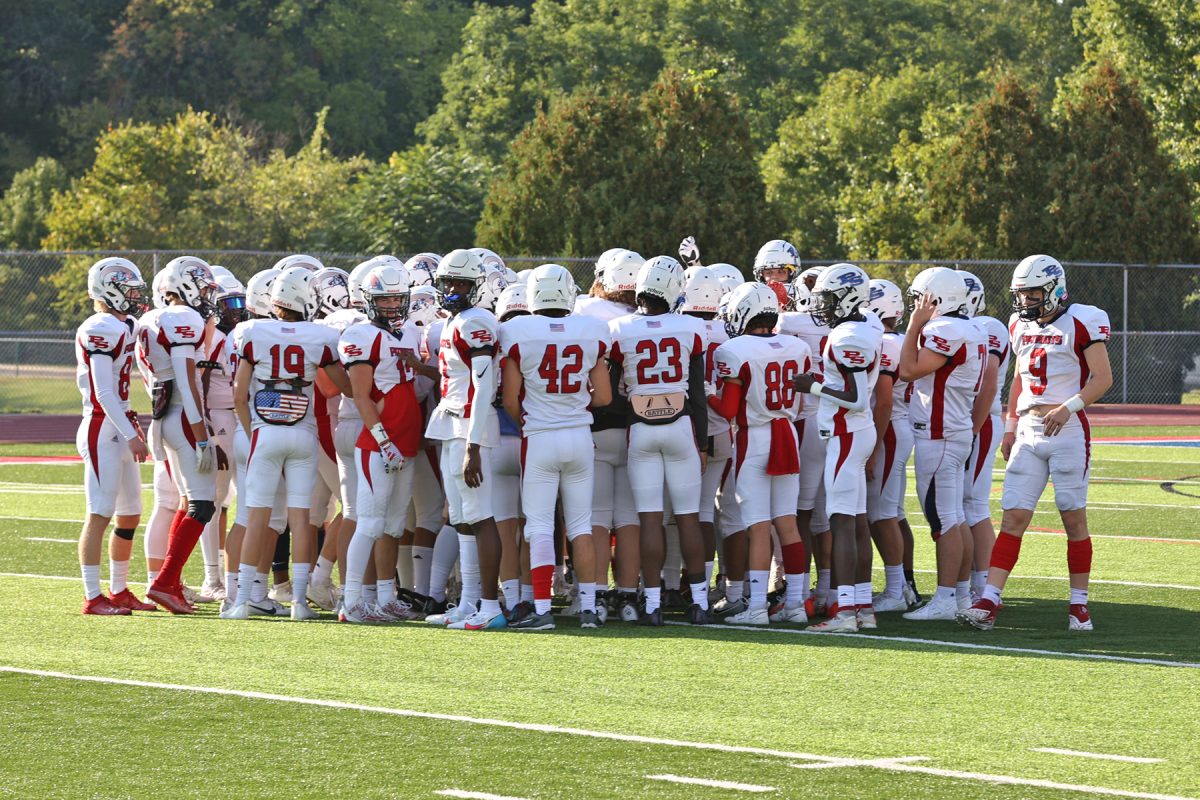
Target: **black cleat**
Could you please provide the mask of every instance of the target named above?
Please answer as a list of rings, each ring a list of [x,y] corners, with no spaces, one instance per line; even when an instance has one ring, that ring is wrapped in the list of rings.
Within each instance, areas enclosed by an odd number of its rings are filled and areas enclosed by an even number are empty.
[[[708,610],[700,607],[699,604],[693,604],[689,607],[687,615],[689,623],[695,625],[705,625],[712,624],[714,621]]]
[[[662,617],[662,609],[660,608],[651,612],[641,611],[638,620],[638,624],[642,626],[660,627],[664,625]]]

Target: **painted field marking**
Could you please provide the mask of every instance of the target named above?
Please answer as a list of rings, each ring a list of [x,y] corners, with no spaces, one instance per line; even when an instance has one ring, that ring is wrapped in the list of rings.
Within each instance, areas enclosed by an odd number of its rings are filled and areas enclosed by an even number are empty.
[[[663,781],[679,784],[693,785],[755,793],[773,792],[778,791],[776,787],[720,780],[696,778],[669,774],[658,774],[656,775],[646,775],[645,779]]]
[[[1091,578],[1090,584],[1103,584],[1125,586],[1140,588],[1173,589],[1189,591],[1200,591],[1200,586],[1175,584],[1146,583],[1127,581],[1107,580]],[[1012,576],[1012,580],[1028,579],[1034,580],[1069,581],[1068,576],[1047,576],[1019,574]],[[927,569],[915,569],[913,573],[922,574],[936,574],[937,570]],[[884,572],[884,568],[880,566],[872,566],[873,572]]]
[[[1102,760],[1107,760],[1131,763],[1148,764],[1165,763],[1165,759],[1160,758],[1138,757],[1110,754],[1105,754],[1057,748],[1030,748],[1031,751],[1044,753],[1079,757]]]
[[[13,515],[0,515],[0,519],[5,520],[39,521],[61,523],[71,523],[82,524],[82,519],[51,518],[39,517],[33,517]]]
[[[37,542],[59,543],[78,544],[78,539],[65,539],[57,538],[35,537],[23,537],[26,541]]]
[[[0,666],[0,672],[66,680],[237,697],[405,717],[462,723],[552,734],[586,737],[595,739],[730,753],[766,756],[791,760],[842,763],[848,762],[885,771],[924,774],[988,783],[1041,787],[1089,794],[1133,798],[1137,800],[1200,800],[1196,798],[1055,782],[1046,780],[941,769],[892,759],[851,759],[754,747],[688,741],[522,722],[365,705],[338,701],[211,687],[163,683],[64,673],[7,666]]]
[[[1200,545],[1200,539],[1186,538],[1181,537],[1177,538],[1155,537],[1128,535],[1109,535],[1092,533],[1089,538],[1098,539],[1109,539],[1150,543]],[[1039,527],[1029,527],[1024,535],[1047,536],[1065,536],[1065,530]],[[923,523],[910,521],[909,526],[914,530],[922,530],[926,531],[930,529],[928,525]],[[999,529],[999,520],[993,520],[994,526]]]
[[[826,763],[790,764],[791,767],[799,769],[823,769],[868,766],[880,768],[886,768],[888,765],[928,761],[929,757],[917,756],[901,757],[863,760],[845,759],[843,763]]]
[[[482,792],[466,791],[453,788],[448,789],[438,790],[433,794],[447,797],[458,798],[462,798],[466,800],[526,800],[528,799]]]

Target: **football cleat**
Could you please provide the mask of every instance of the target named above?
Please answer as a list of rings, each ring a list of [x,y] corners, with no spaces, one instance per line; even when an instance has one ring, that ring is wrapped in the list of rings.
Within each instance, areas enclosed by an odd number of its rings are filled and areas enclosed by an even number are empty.
[[[987,599],[981,599],[971,607],[957,612],[955,618],[960,624],[970,626],[983,631],[992,630],[994,626],[998,609],[995,603]]]
[[[786,606],[775,613],[769,615],[770,622],[775,623],[808,624],[808,617],[804,605],[800,605],[793,607]]]
[[[969,591],[961,594],[956,594],[956,611],[965,610],[973,605],[974,599]]]
[[[156,611],[158,607],[154,604],[140,600],[127,588],[116,594],[110,594],[108,598],[111,604],[119,608],[125,608],[131,611]]]
[[[861,606],[856,609],[856,613],[860,630],[874,630],[878,628],[877,621],[874,609],[869,606]]]
[[[959,611],[956,600],[939,601],[935,598],[914,611],[903,614],[904,619],[915,621],[954,621]]]
[[[1090,631],[1094,630],[1093,624],[1091,620],[1088,608],[1086,604],[1071,604],[1069,607],[1069,613],[1068,618],[1069,622],[1068,631]]]
[[[273,584],[268,591],[268,599],[275,601],[279,603],[286,602],[290,602],[292,597],[292,582],[289,580],[280,583]]]
[[[710,587],[708,592],[709,604],[710,610],[714,607],[716,603],[726,598],[726,592],[723,584],[723,580],[721,576],[717,576],[717,581],[716,585]]]
[[[639,620],[639,611],[637,607],[635,594],[628,593],[618,594],[618,610],[621,621],[629,623],[637,623]]]
[[[287,612],[277,603],[269,599],[265,599],[261,601],[249,601],[248,606],[249,612],[251,616],[286,616]]]
[[[219,581],[211,582],[206,580],[199,591],[200,599],[196,602],[207,603],[215,603],[224,600],[226,595],[226,590],[224,584]]]
[[[376,624],[388,622],[392,619],[385,615],[375,606],[361,602],[349,607],[343,606],[339,614],[339,621],[348,623],[365,624]]]
[[[88,615],[119,616],[131,615],[131,609],[113,604],[109,598],[102,593],[89,600],[85,600],[82,607],[82,615]]]
[[[397,599],[391,601],[384,605],[378,607],[381,612],[395,620],[400,621],[423,620],[426,615],[416,612],[409,603]]]
[[[680,611],[687,610],[688,608],[679,589],[667,589],[663,594],[661,608],[665,611]]]
[[[747,608],[739,612],[726,615],[723,620],[726,624],[733,625],[756,626],[765,626],[769,624],[769,616],[767,608],[755,609],[749,609]],[[745,600],[741,601],[744,605]]]
[[[251,615],[249,609],[249,603],[238,603],[235,601],[229,601],[229,607],[223,607],[219,615],[220,619],[235,620],[248,620]]]
[[[580,614],[580,627],[586,629],[593,629],[603,627],[605,620],[599,612],[599,606],[597,611],[582,611]]]
[[[523,613],[508,624],[509,629],[532,631],[551,630],[555,628],[555,623],[553,617],[550,612],[539,614],[531,607],[527,613]]]
[[[318,613],[311,609],[306,602],[296,602],[291,605],[290,618],[294,621],[306,621],[320,618]]]
[[[747,601],[743,598],[730,599],[727,595],[718,600],[714,605],[710,607],[710,611],[714,614],[721,617],[739,614],[745,611],[748,607]]]
[[[812,601],[812,608],[808,612],[810,617],[821,617],[825,616],[829,613],[828,602],[825,597],[815,595],[810,598]]]
[[[889,597],[883,594],[874,596],[872,605],[875,613],[884,613],[908,610],[909,604],[903,596],[899,597]]]
[[[223,614],[233,608],[236,604],[236,598],[228,596],[222,601],[219,614]]]
[[[917,589],[915,582],[910,582],[906,581],[903,592],[906,600],[911,608],[919,604],[923,601],[923,597]]]
[[[146,594],[147,599],[156,603],[174,614],[193,614],[195,610],[184,597],[180,587],[175,587],[168,589],[154,584],[149,587]]]
[[[471,631],[493,629],[503,629],[508,627],[508,622],[503,613],[490,614],[482,611],[477,612],[462,620],[446,625],[447,629]],[[553,628],[553,620],[550,614],[544,615],[550,619],[550,627]]]
[[[706,625],[713,624],[716,620],[710,615],[709,610],[701,607],[698,603],[693,603],[688,608],[687,614],[688,622],[693,625]]]
[[[333,611],[336,605],[336,599],[334,587],[331,581],[322,581],[320,582],[310,582],[306,591],[306,595],[307,599],[325,611]]]
[[[851,610],[837,613],[823,622],[809,626],[804,630],[820,633],[855,633],[859,631],[858,618],[856,612]]]
[[[577,617],[581,615],[581,601],[578,594],[575,594],[572,598],[570,603],[562,613],[564,616],[573,617]]]
[[[441,613],[427,616],[424,620],[428,623],[439,625],[447,625],[460,620],[465,619],[475,613],[475,609],[473,605],[468,604],[458,605],[449,604],[446,611]]]
[[[658,608],[652,612],[640,611],[638,618],[638,624],[642,626],[659,627],[664,625],[662,617],[662,609]]]

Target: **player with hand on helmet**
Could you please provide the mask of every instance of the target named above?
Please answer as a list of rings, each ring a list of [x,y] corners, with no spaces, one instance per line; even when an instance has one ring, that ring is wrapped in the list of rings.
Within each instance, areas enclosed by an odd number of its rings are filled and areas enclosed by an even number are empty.
[[[1107,348],[1111,328],[1107,313],[1097,307],[1069,302],[1064,266],[1050,255],[1028,256],[1015,267],[1010,286],[1013,314],[1010,324],[1010,338],[1016,368],[1009,391],[1010,400],[1001,450],[1007,461],[1002,499],[1003,517],[990,562],[982,599],[958,615],[959,622],[984,630],[993,628],[1002,590],[1017,561],[1023,535],[1049,479],[1054,485],[1055,501],[1066,531],[1070,596],[1068,612],[1068,631],[1089,631],[1094,628],[1087,604],[1093,550],[1087,523],[1086,504],[1090,462],[1090,428],[1084,408],[1100,399],[1113,383]]]

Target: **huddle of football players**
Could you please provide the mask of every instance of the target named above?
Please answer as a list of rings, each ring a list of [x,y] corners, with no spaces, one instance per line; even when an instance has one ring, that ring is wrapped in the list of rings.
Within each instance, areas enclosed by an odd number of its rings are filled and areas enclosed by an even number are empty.
[[[487,249],[373,257],[347,273],[304,255],[289,256],[242,284],[230,271],[192,256],[175,258],[146,285],[132,261],[108,257],[91,266],[87,284],[95,309],[76,335],[77,381],[84,405],[76,446],[84,460],[87,515],[79,545],[86,614],[121,615],[157,609],[191,615],[197,603],[220,602],[222,620],[279,615],[308,621],[324,610],[351,624],[422,620],[454,630],[553,630],[552,598],[565,591],[583,630],[605,626],[610,613],[624,622],[661,627],[665,612],[681,611],[692,625],[807,625],[810,631],[851,633],[878,628],[880,613],[991,629],[1036,504],[1050,480],[1067,534],[1070,630],[1092,630],[1087,604],[1092,552],[1085,513],[1091,443],[1085,407],[1099,400],[1111,383],[1106,312],[1068,301],[1063,265],[1045,254],[1026,257],[1012,273],[1010,324],[986,315],[983,283],[968,272],[933,266],[916,274],[907,292],[848,263],[804,269],[792,244],[775,239],[758,250],[750,282],[731,264],[702,265],[697,243],[688,236],[675,259],[616,248],[601,254],[586,297],[562,265],[546,264],[518,275]],[[923,604],[913,574],[914,537],[904,512],[909,460],[936,556],[936,589]],[[129,560],[142,511],[138,463],[153,455],[155,504],[144,539],[149,582],[145,602],[128,589]],[[135,364],[152,399],[153,421],[144,433],[129,400]],[[998,448],[1006,461],[999,535],[990,516],[992,466]],[[199,543],[205,567],[200,589],[185,587],[180,573]],[[99,586],[102,537],[114,515],[108,594]],[[1010,358],[1016,360],[1005,414],[1000,394]],[[872,594],[875,550],[883,564],[883,590]]]

